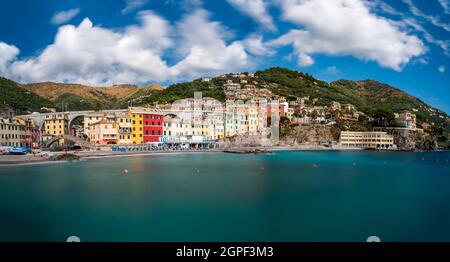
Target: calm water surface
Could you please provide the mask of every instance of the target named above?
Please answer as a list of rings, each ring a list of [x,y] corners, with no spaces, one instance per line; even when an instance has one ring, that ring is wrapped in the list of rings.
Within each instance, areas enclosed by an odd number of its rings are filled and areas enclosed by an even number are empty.
[[[366,152],[285,152],[267,155],[201,154],[142,156],[90,160],[71,163],[57,163],[41,165],[0,167],[0,241],[64,241],[69,236],[76,235],[83,241],[364,241],[368,236],[377,235],[384,241],[450,241],[450,152],[408,153]],[[128,175],[121,172],[125,168],[129,170]]]

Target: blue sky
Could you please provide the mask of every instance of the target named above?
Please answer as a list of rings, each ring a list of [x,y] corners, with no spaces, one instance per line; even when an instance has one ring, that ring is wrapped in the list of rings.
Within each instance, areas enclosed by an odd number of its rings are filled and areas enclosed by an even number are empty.
[[[15,1],[3,1],[0,13],[0,75],[22,82],[39,82],[44,81],[75,82],[94,85],[155,82],[165,85],[176,82],[228,72],[251,71],[276,66],[281,66],[309,73],[322,80],[331,81],[342,78],[355,80],[374,79],[393,85],[449,113],[450,109],[449,75],[450,65],[450,0],[336,0],[332,1],[326,0],[158,0],[19,0]]]

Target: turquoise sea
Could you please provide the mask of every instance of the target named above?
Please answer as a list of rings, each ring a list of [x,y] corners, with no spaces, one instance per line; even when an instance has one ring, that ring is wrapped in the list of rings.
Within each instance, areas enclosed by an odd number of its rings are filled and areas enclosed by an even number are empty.
[[[83,241],[365,241],[368,236],[376,235],[383,241],[450,241],[450,152],[405,153],[397,152],[312,152],[282,151],[269,155],[243,155],[212,153],[144,156],[98,159],[69,163],[57,163],[27,166],[0,166],[0,241],[65,241],[68,236],[77,236]],[[127,175],[122,169],[129,169]]]

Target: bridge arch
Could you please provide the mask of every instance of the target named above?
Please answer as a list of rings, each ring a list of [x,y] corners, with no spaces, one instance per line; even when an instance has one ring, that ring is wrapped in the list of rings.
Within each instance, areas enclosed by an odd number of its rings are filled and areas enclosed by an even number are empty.
[[[72,135],[71,131],[73,124],[76,120],[81,118],[83,123],[82,127],[84,127],[84,116],[87,114],[76,114],[72,115],[69,115],[67,129],[67,134]]]
[[[79,145],[81,147],[93,149],[96,147],[85,140],[84,140],[80,138],[69,135],[57,135],[59,136],[54,136],[53,138],[46,141],[45,142],[45,146],[46,148],[50,148],[53,144],[63,139],[66,140],[74,142],[74,143]]]

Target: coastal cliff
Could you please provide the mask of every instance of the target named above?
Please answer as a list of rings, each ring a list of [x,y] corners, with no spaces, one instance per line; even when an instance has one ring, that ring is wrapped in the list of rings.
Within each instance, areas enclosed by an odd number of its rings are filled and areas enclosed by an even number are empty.
[[[282,130],[280,137],[280,145],[297,145],[304,144],[317,145],[323,142],[339,141],[340,129],[334,126],[316,125],[301,125]]]

